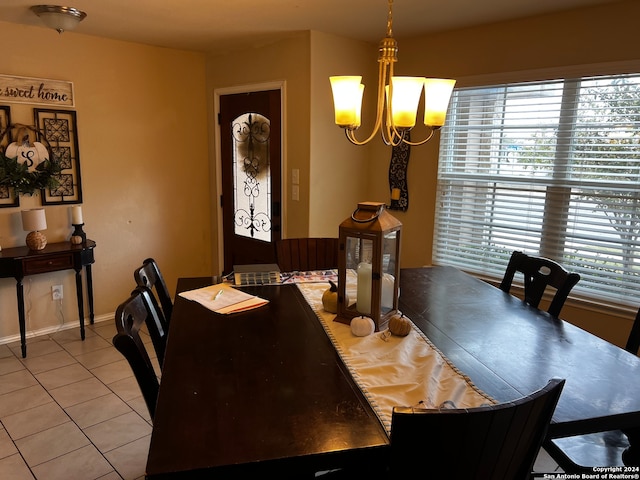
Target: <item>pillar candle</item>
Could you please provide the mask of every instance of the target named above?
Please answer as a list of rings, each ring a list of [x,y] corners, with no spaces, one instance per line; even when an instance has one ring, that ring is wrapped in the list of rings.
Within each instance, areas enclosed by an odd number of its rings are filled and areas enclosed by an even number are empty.
[[[357,292],[356,309],[359,313],[367,315],[371,313],[371,301],[372,279],[372,264],[363,262],[357,266]]]
[[[381,301],[382,303],[382,307],[390,309],[393,308],[393,298],[395,282],[395,278],[390,274],[384,273],[382,279],[382,297]]]
[[[73,206],[71,208],[72,224],[74,225],[78,225],[83,224],[82,206]]]

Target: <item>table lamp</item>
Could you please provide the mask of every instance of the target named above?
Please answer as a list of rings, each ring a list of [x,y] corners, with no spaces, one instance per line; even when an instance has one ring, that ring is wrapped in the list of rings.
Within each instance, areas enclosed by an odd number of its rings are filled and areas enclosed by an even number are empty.
[[[23,230],[31,232],[26,236],[26,245],[32,250],[40,250],[44,249],[47,243],[46,236],[41,231],[47,228],[45,212],[44,208],[36,209],[24,210],[21,212],[22,218]]]

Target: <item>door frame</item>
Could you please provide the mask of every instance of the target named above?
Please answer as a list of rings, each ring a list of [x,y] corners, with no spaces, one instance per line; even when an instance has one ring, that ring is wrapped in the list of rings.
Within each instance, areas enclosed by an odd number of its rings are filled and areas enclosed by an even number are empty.
[[[288,187],[285,181],[287,160],[286,127],[286,81],[279,81],[242,85],[231,87],[218,88],[214,89],[214,122],[215,164],[212,169],[215,173],[215,188],[211,188],[211,201],[216,213],[216,224],[218,251],[211,253],[218,258],[219,272],[224,268],[224,245],[222,208],[220,200],[222,193],[221,136],[218,118],[220,111],[220,97],[225,95],[272,90],[280,90],[281,115],[281,234],[286,231],[288,196]]]

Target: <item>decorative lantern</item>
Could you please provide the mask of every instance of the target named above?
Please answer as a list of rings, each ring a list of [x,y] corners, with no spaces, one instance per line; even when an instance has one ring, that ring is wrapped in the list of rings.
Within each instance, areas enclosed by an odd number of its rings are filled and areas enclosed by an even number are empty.
[[[397,313],[399,289],[400,246],[402,223],[385,210],[385,203],[373,202],[361,202],[350,217],[341,223],[339,230],[338,286],[338,300],[336,321],[349,324],[354,317],[365,316],[373,319],[376,331],[384,330],[393,314]]]

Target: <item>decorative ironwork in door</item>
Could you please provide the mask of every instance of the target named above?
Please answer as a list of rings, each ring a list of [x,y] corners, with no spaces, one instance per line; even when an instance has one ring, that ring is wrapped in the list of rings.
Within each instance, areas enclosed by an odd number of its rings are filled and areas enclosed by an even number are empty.
[[[270,120],[256,112],[242,114],[234,120],[232,125],[233,145],[233,185],[235,210],[234,214],[235,234],[265,241],[271,241],[271,209],[271,180],[269,148],[270,138]]]
[[[224,273],[230,273],[235,265],[276,263],[275,244],[281,235],[281,116],[280,90],[269,90],[220,96],[220,134],[222,189],[221,197],[224,253]]]

